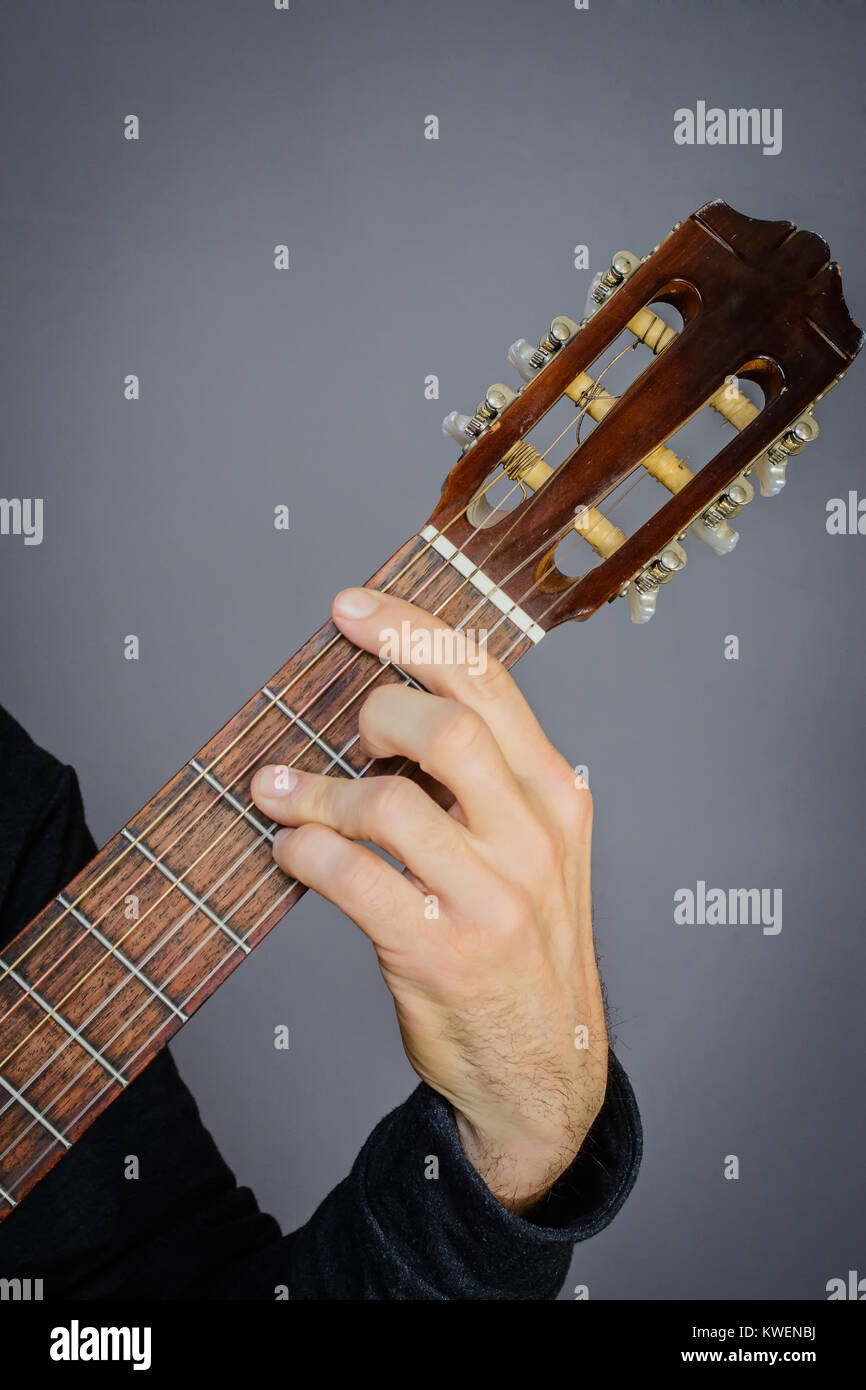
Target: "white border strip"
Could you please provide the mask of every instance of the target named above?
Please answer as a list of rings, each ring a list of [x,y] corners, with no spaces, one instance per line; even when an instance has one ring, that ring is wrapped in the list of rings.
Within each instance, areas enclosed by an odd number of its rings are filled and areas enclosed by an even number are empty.
[[[488,602],[493,604],[521,631],[535,644],[545,636],[545,631],[477,566],[470,558],[460,551],[444,535],[428,524],[419,534],[482,594]]]

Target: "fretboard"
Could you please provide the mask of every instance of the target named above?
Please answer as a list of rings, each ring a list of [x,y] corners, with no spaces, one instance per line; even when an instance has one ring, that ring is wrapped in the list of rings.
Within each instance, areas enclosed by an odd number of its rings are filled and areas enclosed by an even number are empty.
[[[305,890],[279,871],[271,857],[274,827],[251,803],[250,786],[254,772],[264,764],[286,764],[335,777],[417,771],[399,759],[371,762],[361,750],[357,719],[365,696],[375,685],[409,680],[404,670],[354,646],[328,621],[130,821],[3,951],[0,957],[0,1220],[10,1212],[296,903]],[[488,600],[426,541],[416,536],[400,549],[368,582],[438,614],[453,627],[487,631],[487,649],[510,666],[532,643],[515,619]]]

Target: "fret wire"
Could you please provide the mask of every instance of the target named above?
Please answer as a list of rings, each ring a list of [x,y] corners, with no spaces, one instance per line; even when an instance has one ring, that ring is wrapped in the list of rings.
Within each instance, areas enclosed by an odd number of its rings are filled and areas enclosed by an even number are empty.
[[[39,1124],[53,1135],[55,1140],[61,1143],[65,1149],[71,1148],[72,1143],[41,1114],[39,1110],[35,1107],[0,1073],[0,1083],[9,1093],[13,1100],[23,1107]]]
[[[8,966],[8,976],[31,996],[38,1005],[47,1013],[85,1050],[121,1085],[125,1087],[129,1082],[66,1018],[50,1006],[34,988],[28,986],[27,982],[12,968]],[[52,1061],[64,1049],[60,1049],[47,1061]],[[25,1083],[25,1087],[29,1086],[36,1077],[32,1077]],[[0,967],[6,963],[0,957]]]
[[[57,899],[63,906],[68,908],[78,921],[84,925],[88,933],[107,948],[107,954],[113,954],[130,975],[136,976],[146,988],[174,1012],[178,1014],[182,1022],[187,1022],[187,1016],[173,1004],[171,1000],[161,994],[159,988],[142,973],[119,949],[120,942],[114,945],[76,908],[69,905],[63,894],[58,894]]]
[[[125,827],[121,832],[170,882],[172,886],[181,892],[218,927],[239,947],[248,954],[250,949],[194,891],[182,880],[182,876],[176,875],[161,858],[155,855],[147,846],[141,837],[135,839]]]
[[[244,817],[265,839],[273,841],[275,830],[275,823],[271,822],[269,827],[265,827],[250,811],[245,809],[240,801],[199,763],[196,758],[189,759],[189,765],[200,774],[205,782],[218,792],[220,799],[224,800]]]
[[[288,707],[280,698],[272,694],[267,685],[261,691],[267,698],[271,699],[278,710],[290,718],[290,720],[320,748],[348,775],[355,779],[359,774],[343,758],[328,745],[325,740]],[[357,740],[353,739],[352,744]]]

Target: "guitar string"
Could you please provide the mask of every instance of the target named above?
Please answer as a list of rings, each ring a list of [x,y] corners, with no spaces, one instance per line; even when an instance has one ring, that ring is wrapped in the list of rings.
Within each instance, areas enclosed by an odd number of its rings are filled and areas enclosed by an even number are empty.
[[[299,885],[296,880],[290,883],[277,900],[269,905],[243,937],[244,942],[248,941],[261,924]],[[207,943],[220,929],[217,925],[207,935],[174,969],[157,987],[163,991],[172,980]],[[252,886],[222,920],[228,921],[247,899],[253,895],[271,874],[277,871],[277,864],[271,864],[269,868]],[[145,1000],[132,1015],[126,1017],[120,1026],[102,1046],[103,1050],[108,1047],[125,1031],[129,1028],[139,1014],[153,1002],[151,998]],[[238,947],[236,944],[222,960],[218,962],[204,979],[198,982],[193,990],[180,1003],[182,1009],[207,983],[213,974],[224,966]],[[150,959],[183,924],[196,909],[194,904],[184,916],[161,940],[154,944],[146,956],[137,963],[144,966]],[[238,864],[263,843],[266,837],[260,835],[247,849],[238,861],[227,870],[205,895],[205,899],[223,883],[235,870]],[[120,982],[106,999],[84,1020],[78,1026],[79,1030],[87,1027],[92,1020],[131,980],[127,978]],[[51,1100],[48,1110],[59,1101],[68,1089],[77,1082],[84,1073],[98,1059],[92,1058],[80,1070]],[[141,1045],[132,1056],[124,1061],[123,1066],[128,1067],[133,1063],[141,1051],[145,1049],[172,1019],[168,1016],[159,1026]],[[76,1124],[83,1114],[97,1102],[112,1083],[110,1081],[105,1084],[67,1124]],[[72,1040],[68,1037],[54,1057],[49,1057],[36,1074],[28,1080],[20,1090],[25,1090]],[[38,1121],[34,1120],[0,1155],[0,1160],[11,1150]],[[648,475],[639,475],[637,479],[614,504],[611,511]],[[486,599],[482,596],[475,608],[463,618],[457,629],[460,630],[471,618],[473,613],[483,606]],[[501,659],[505,660],[511,652],[525,640],[525,634],[520,634],[506,651]],[[488,639],[507,618],[508,614],[502,614],[492,629],[488,631],[483,640],[486,644]],[[464,586],[462,585],[444,599],[438,611],[447,606]],[[29,1172],[42,1159],[38,1158],[19,1178],[19,1184]],[[409,766],[411,760],[403,760],[398,772]],[[535,583],[526,593],[537,587],[543,577],[543,571]],[[578,540],[578,536],[572,536],[572,545]],[[523,561],[520,568],[530,561]],[[371,759],[368,767],[377,759]],[[559,601],[560,594],[553,602]],[[552,567],[552,560],[548,565]]]
[[[434,610],[434,613],[440,613],[441,609],[447,606],[457,595],[465,586],[468,580],[464,580],[463,584],[459,585],[457,590],[447,596],[436,610]],[[550,452],[550,450],[560,438],[574,427],[574,420],[572,419],[569,423],[559,434],[553,442],[545,452],[545,454]],[[352,703],[354,703],[360,696],[363,692],[364,689],[366,689],[366,684],[362,689],[362,690],[358,692],[353,696],[351,701],[350,701],[344,706],[342,711],[339,711],[337,715],[333,716],[335,720],[342,713],[349,709]],[[115,943],[115,948],[120,946],[125,939],[127,935],[131,934],[132,931],[136,930],[140,927],[143,920],[143,918],[137,921],[129,930],[119,942]],[[212,844],[207,847],[198,858],[190,868],[194,867],[200,860],[202,858],[206,856],[218,841],[214,841]],[[583,416],[588,408],[589,402],[592,398],[591,394],[585,405],[581,410],[578,425],[578,439],[579,437],[579,425],[581,419],[582,421]],[[609,363],[605,370],[608,370],[609,367],[612,366],[615,361],[627,351],[630,350],[633,345],[630,344],[627,348],[622,351],[616,358],[614,358],[613,362]],[[410,567],[412,563],[417,563],[421,556],[424,552],[422,551],[418,556],[414,557],[413,561],[409,562],[404,568],[404,569],[401,573],[405,572],[406,569]],[[526,639],[522,636],[517,638],[515,643],[513,643],[511,649],[510,647],[507,654],[506,652],[506,657],[513,650],[515,645],[519,645],[521,641]],[[309,744],[316,741],[312,739],[305,747],[305,748],[300,750],[293,761],[296,762],[299,757],[302,756],[303,752],[307,750],[305,749],[311,745]],[[540,582],[543,575],[539,577],[539,579],[525,592],[530,593],[536,588],[539,587]],[[255,841],[253,845],[249,847],[248,853],[250,852],[258,846],[258,844],[262,843],[264,837],[259,837],[258,841]],[[501,618],[497,622],[492,630],[493,632],[498,628],[508,615],[504,613]],[[157,943],[152,949],[151,954],[153,954],[156,950],[161,949],[161,947],[165,942],[165,937],[161,942]],[[191,913],[196,910],[194,905],[193,908],[189,909],[186,914],[181,923],[177,924],[177,926],[182,925],[182,922],[187,920]],[[515,569],[512,573],[521,568],[525,567],[528,562],[529,564],[532,557],[530,557],[530,560],[525,560],[520,563]],[[64,998],[63,1000],[59,1001],[57,1005],[54,1006],[54,1011],[60,1008],[62,1003],[69,997],[69,993],[71,993],[74,991],[70,991]],[[458,626],[458,630],[465,625],[471,616],[469,613]],[[489,553],[488,557],[489,559],[489,555],[495,553],[496,548],[498,548],[498,544],[501,544],[505,537],[502,537],[495,547],[494,546]],[[229,873],[233,871],[236,865],[231,868],[227,873],[223,875],[223,878],[218,883],[222,883]],[[359,657],[365,654],[364,649],[358,649],[355,656]],[[126,987],[124,986],[131,981],[129,978],[125,979],[118,988]],[[426,586],[435,576],[429,576],[425,583],[422,587],[426,587]],[[375,680],[381,673],[381,667],[375,674],[372,679]],[[166,893],[162,895],[164,897],[168,895],[176,885],[172,885],[172,889],[166,890]],[[564,528],[563,534],[572,529],[571,523],[570,522],[568,528]],[[472,612],[477,611],[477,608],[482,606],[485,600],[483,598],[480,603],[476,606],[476,609]],[[496,478],[492,479],[490,484],[487,485],[487,488],[485,488],[485,492],[491,484],[497,480]],[[503,503],[514,489],[512,488],[506,496],[506,498],[502,499]],[[72,1039],[68,1038],[64,1044],[64,1049]],[[496,508],[494,508],[494,511],[498,510],[501,507],[502,503],[498,503]],[[183,968],[183,965],[187,963],[186,960],[185,962],[181,962],[180,966],[177,967],[177,969]],[[217,802],[209,803],[209,809],[213,809],[212,808]],[[209,892],[215,891],[215,888],[220,885],[213,885]],[[152,1000],[148,1000],[142,1007],[147,1007]],[[557,601],[564,596],[561,592],[557,597]],[[150,911],[149,912],[153,910],[157,904],[153,904],[151,908],[147,910]],[[504,534],[507,536],[513,528],[513,526]],[[567,586],[572,588],[574,583],[578,582],[578,580],[574,580],[571,585]],[[102,963],[103,956],[97,963],[96,962],[97,966]],[[229,825],[223,833],[223,836],[231,827]],[[402,765],[400,770],[404,767],[408,765],[406,761]],[[245,813],[245,812],[235,819],[240,820]],[[94,1015],[90,1015],[86,1022],[90,1021]],[[48,1022],[48,1016],[47,1014],[43,1022]],[[542,546],[543,547],[539,547],[539,551],[544,551],[542,550],[546,547]],[[253,927],[247,935],[251,934],[252,930],[256,930]],[[231,911],[236,911],[239,904]],[[31,1084],[29,1080],[24,1086]],[[281,737],[284,730],[277,736]],[[4,1063],[9,1060],[8,1056],[4,1061]],[[202,986],[197,986],[196,992]],[[60,1097],[55,1097],[53,1103]],[[320,697],[322,692],[320,690],[319,697]],[[477,533],[477,530],[482,528],[475,528]],[[507,577],[503,582],[507,582]],[[525,595],[521,595],[521,598],[525,597]],[[217,839],[222,839],[222,834],[219,838]],[[367,685],[371,683],[373,682],[367,682]],[[237,949],[237,946],[231,949]],[[162,985],[157,988],[163,988]],[[637,481],[641,480],[640,476]],[[498,476],[500,477],[503,475],[499,474]],[[215,760],[215,761],[219,761],[219,758]],[[293,888],[289,890],[289,891],[293,891]],[[158,901],[162,901],[161,897]],[[268,909],[269,912],[273,909]],[[213,936],[213,933],[208,934]],[[16,1047],[15,1051],[19,1050]],[[223,753],[220,757],[225,755]],[[148,957],[144,959],[149,959],[149,955]],[[176,970],[173,974],[178,972]],[[83,1024],[79,1026],[86,1026]],[[400,576],[396,576],[395,578],[395,579]],[[79,984],[84,982],[80,981]],[[521,517],[523,514],[521,511]],[[486,559],[484,563],[487,563]],[[252,805],[255,803],[251,803],[251,807]],[[232,826],[235,822],[232,822]],[[185,871],[189,873],[189,870]],[[82,894],[83,897],[86,894]],[[35,988],[35,985],[31,987]],[[0,1111],[0,1114],[2,1114],[2,1111]],[[374,759],[370,762],[375,761]],[[14,1055],[13,1053],[9,1056]],[[3,1109],[8,1108],[7,1106]],[[336,638],[332,640],[337,640]],[[391,664],[390,662],[386,664]],[[333,720],[329,722],[334,722]],[[163,851],[164,853],[168,851]],[[32,1080],[34,1078],[31,1078],[31,1082]],[[637,484],[633,484],[633,486],[635,485]],[[487,640],[485,637],[485,641]],[[326,728],[328,727],[330,726],[326,726]],[[201,943],[202,945],[205,943]],[[19,1044],[19,1046],[21,1045],[23,1044]],[[332,764],[333,766],[333,759]],[[448,524],[454,524],[453,523]],[[366,769],[363,770],[366,771]],[[258,881],[261,882],[261,880]],[[144,915],[147,916],[147,914]],[[599,379],[600,381],[600,376]],[[391,581],[394,582],[396,581]],[[153,866],[148,866],[151,867]],[[87,972],[90,973],[92,972]],[[53,1059],[48,1059],[51,1060]]]
[[[305,674],[315,666],[340,639],[343,634],[337,633],[335,637],[276,695],[269,702],[209,765],[201,771],[185,789],[181,791],[150,825],[144,829],[100,875],[80,893],[78,897],[50,924],[12,964],[4,968],[4,973],[0,975],[0,983],[54,930],[65,920],[66,916],[84,900],[99,884],[143,839],[145,835],[149,835],[171,810],[193,791],[200,780],[217,765],[240,740],[245,737],[258,721],[271,711]],[[312,705],[317,702],[333,683],[361,657],[365,654],[364,649],[354,648],[348,660],[333,674],[328,682],[316,692],[304,706],[291,717],[289,725],[281,727],[281,732],[265,746],[264,752],[283,735],[287,728],[291,728]],[[222,792],[215,802],[209,803],[205,810],[188,825],[183,828],[180,833],[163,851],[154,863],[149,863],[128,887],[133,887],[154,869],[159,869],[159,860],[174,847],[188,830],[192,828],[204,814],[222,799]],[[432,541],[426,543],[418,554],[412,557],[388,583],[381,592],[387,592],[413,565],[417,564],[432,547]],[[488,481],[481,490],[447,525],[452,526],[463,516],[479,495],[483,497],[490,488],[504,475],[500,472]],[[431,582],[447,569],[449,563],[447,559],[414,593],[409,595],[408,601],[412,601]],[[56,964],[60,964],[65,957],[88,933],[89,928],[85,928],[56,960]],[[555,438],[541,457],[545,458],[550,451],[568,431],[574,427],[573,418]],[[598,380],[630,349],[637,346],[637,341],[623,349],[600,373]],[[526,493],[522,485],[518,479],[493,510],[499,510],[519,486]],[[584,406],[579,408],[578,426],[588,409],[593,393],[590,393]],[[121,899],[110,904],[90,926],[95,927],[104,917]],[[252,764],[253,759],[227,785],[223,792],[228,792],[237,780]],[[26,991],[24,997],[44,979],[50,971],[44,973]],[[19,998],[9,1011],[0,1017],[1,1024],[23,999]],[[471,533],[467,540],[473,539],[484,526],[479,525]],[[316,742],[316,738],[309,740],[298,756],[301,756],[312,743]],[[252,809],[252,801],[242,814]],[[494,550],[483,560],[486,564]],[[447,528],[441,534],[447,536]],[[338,711],[336,718],[344,711]]]

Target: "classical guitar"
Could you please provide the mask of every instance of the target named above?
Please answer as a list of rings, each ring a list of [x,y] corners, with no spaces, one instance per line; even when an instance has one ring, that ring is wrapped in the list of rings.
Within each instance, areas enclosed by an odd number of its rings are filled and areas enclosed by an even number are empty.
[[[592,309],[581,323],[557,316],[536,347],[519,339],[508,356],[522,382],[491,387],[473,415],[449,414],[443,427],[462,447],[429,520],[367,581],[440,615],[455,629],[485,631],[488,650],[510,665],[556,626],[621,598],[637,623],[650,619],[662,588],[683,568],[692,536],[725,555],[737,540],[730,520],[760,492],[771,496],[784,486],[786,463],[818,435],[814,407],[846,371],[864,338],[844,304],[839,269],[821,238],[790,223],[751,219],[714,200],[675,227],[647,258],[621,252],[594,282]],[[262,763],[283,763],[340,777],[417,769],[394,760],[366,762],[359,746],[358,713],[365,693],[378,683],[409,680],[398,664],[360,651],[327,622],[133,818],[6,948],[0,961],[0,1218],[13,1209],[299,899],[305,889],[277,870],[270,853],[274,830],[250,801],[250,778]],[[702,467],[691,469],[669,441],[707,405],[730,427],[730,435]],[[610,517],[615,495],[639,477],[649,478],[659,504],[629,536]],[[554,407],[569,410],[570,450],[557,464],[529,437]],[[650,354],[635,379],[618,393],[609,388],[620,341]],[[587,557],[576,576],[560,564],[566,542]],[[668,304],[682,320],[677,329],[654,310]]]

